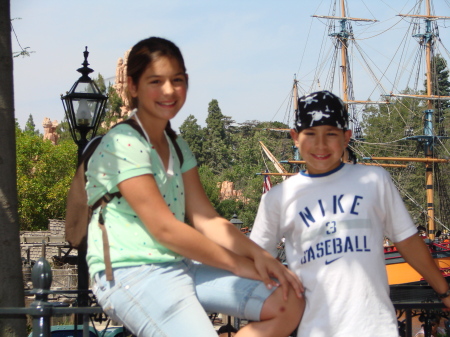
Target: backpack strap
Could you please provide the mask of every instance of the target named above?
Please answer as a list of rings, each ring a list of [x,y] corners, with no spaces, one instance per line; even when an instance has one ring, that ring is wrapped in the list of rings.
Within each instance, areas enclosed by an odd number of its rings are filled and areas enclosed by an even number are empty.
[[[99,207],[103,201],[110,202],[114,197],[121,198],[122,196],[120,192],[115,192],[113,193],[107,193],[101,198],[94,203],[92,207],[93,210]],[[146,137],[142,129],[139,125],[135,119],[130,118],[124,121],[120,122],[116,124],[111,128],[113,128],[121,124],[125,124],[129,125],[138,132],[143,138],[147,138]],[[183,155],[181,149],[176,141],[176,137],[177,137],[175,133],[168,133],[168,135],[171,140],[177,154],[180,163],[180,167],[182,167],[184,160]],[[97,146],[87,147],[83,153],[83,158],[87,157],[89,159]],[[87,159],[85,162],[85,172],[87,169]],[[100,142],[100,138],[103,136],[98,136],[99,140],[96,142]]]
[[[103,198],[102,199],[98,223],[98,225],[101,230],[102,234],[103,250],[104,254],[105,272],[106,278],[109,282],[114,280],[111,261],[109,245],[109,241],[104,221],[103,214],[103,210],[106,205],[107,205],[107,201]]]

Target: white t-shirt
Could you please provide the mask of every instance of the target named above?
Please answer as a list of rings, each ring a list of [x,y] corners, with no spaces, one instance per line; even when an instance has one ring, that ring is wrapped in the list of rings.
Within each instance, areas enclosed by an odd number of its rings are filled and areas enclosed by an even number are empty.
[[[384,259],[383,242],[385,236],[396,243],[418,233],[387,171],[378,167],[343,164],[336,169],[323,175],[309,175],[302,172],[274,187],[262,197],[250,238],[273,255],[277,256],[277,245],[284,236],[287,262],[289,266],[301,279],[305,287],[306,307],[298,332],[298,337],[376,336],[397,337],[398,333],[395,312],[390,298]]]

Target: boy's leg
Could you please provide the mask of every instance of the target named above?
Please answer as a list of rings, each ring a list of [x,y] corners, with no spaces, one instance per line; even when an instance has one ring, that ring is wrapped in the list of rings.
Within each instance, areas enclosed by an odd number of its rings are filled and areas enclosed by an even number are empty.
[[[302,316],[305,304],[304,299],[298,299],[292,289],[286,302],[283,298],[282,289],[268,290],[262,282],[238,277],[226,271],[200,264],[194,264],[194,281],[196,285],[197,297],[207,312],[218,312],[253,321],[240,330],[236,336],[243,337],[252,337],[275,336],[279,337],[288,336],[298,325]]]
[[[288,336],[297,328],[300,322],[305,306],[304,298],[300,299],[297,298],[293,290],[291,288],[287,302],[283,298],[282,289],[278,287],[267,299],[264,303],[261,312],[261,318],[259,322],[253,322],[247,325],[238,331],[237,337]]]

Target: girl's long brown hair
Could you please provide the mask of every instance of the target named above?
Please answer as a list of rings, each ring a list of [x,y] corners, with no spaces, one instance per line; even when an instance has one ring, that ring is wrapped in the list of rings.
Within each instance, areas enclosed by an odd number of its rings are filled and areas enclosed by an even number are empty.
[[[127,76],[131,77],[133,83],[137,86],[140,78],[150,64],[158,58],[164,56],[175,59],[179,64],[184,73],[186,73],[186,69],[183,57],[179,48],[171,41],[157,37],[150,37],[139,42],[132,48],[129,54],[127,64]],[[170,120],[166,126],[165,130],[168,136],[172,139],[176,139],[176,133],[171,127]],[[138,99],[129,95],[131,98],[131,108],[134,109],[138,107]]]

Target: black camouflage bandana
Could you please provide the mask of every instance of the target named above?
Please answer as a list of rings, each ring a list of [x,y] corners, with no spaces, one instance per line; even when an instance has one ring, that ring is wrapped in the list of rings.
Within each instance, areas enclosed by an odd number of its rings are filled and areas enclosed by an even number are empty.
[[[348,112],[343,102],[339,97],[328,91],[319,91],[303,96],[298,99],[298,111],[295,117],[295,130],[299,132],[307,128],[324,125],[334,126],[343,130],[348,130]]]

